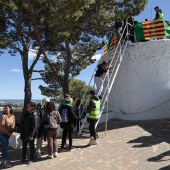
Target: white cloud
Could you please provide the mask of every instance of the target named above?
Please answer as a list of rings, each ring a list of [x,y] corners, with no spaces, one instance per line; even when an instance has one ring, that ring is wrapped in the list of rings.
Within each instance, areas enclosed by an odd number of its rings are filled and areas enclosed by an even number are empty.
[[[92,59],[94,59],[99,60],[101,56],[101,54],[97,54],[93,56]]]
[[[18,69],[11,69],[10,72],[20,72],[20,70]]]
[[[38,51],[37,49],[30,49],[28,54],[28,58],[29,60],[33,60],[37,55]],[[55,60],[56,56],[50,55],[48,54],[49,59],[54,60]],[[41,56],[43,56],[42,53]]]
[[[33,60],[36,56],[38,51],[34,49],[30,49],[28,55],[28,59]]]

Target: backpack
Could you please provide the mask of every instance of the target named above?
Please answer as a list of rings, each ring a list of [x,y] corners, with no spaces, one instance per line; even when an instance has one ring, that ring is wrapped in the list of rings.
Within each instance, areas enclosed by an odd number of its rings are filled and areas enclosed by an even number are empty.
[[[37,111],[38,119],[37,124],[37,128],[39,128],[41,124],[42,120],[42,115],[41,104],[39,102],[37,105],[37,109],[36,107]]]
[[[49,114],[49,127],[50,129],[54,129],[58,128],[58,122],[56,118],[56,112],[53,112]]]
[[[62,122],[66,122],[64,123],[68,122],[68,117],[67,108],[63,108],[62,111],[61,115],[62,121]]]

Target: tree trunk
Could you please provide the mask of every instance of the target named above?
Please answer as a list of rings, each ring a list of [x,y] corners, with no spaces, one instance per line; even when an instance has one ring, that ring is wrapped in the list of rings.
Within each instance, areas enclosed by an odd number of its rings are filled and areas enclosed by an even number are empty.
[[[26,47],[24,50],[21,58],[22,58],[23,75],[24,77],[24,93],[25,91],[24,96],[24,110],[26,110],[27,105],[31,100],[32,95],[31,90],[31,83],[32,71],[31,74],[28,68],[28,50],[26,50]]]
[[[67,56],[65,63],[64,76],[62,86],[63,90],[63,94],[69,93],[68,94],[70,93],[69,88],[69,75],[71,64],[72,55],[69,42],[65,42],[66,51],[67,55],[66,58]]]
[[[32,19],[32,23],[33,25],[36,38],[37,41],[43,55],[45,60],[50,67],[51,68],[58,78],[59,79],[63,78],[62,77],[61,75],[57,74],[57,72],[55,68],[49,59],[44,47],[44,46],[41,40],[39,29],[37,25],[36,16],[31,5],[31,0],[27,0],[29,6],[30,12]],[[69,42],[65,42],[66,52],[67,53],[64,72],[64,78],[61,80],[63,80],[61,84],[62,84],[63,92],[63,94],[68,93],[69,93],[69,76],[71,64],[72,55],[70,47],[70,43]]]
[[[67,93],[68,94],[70,94],[68,84],[68,80],[66,83],[66,79],[64,82],[63,80],[62,87],[63,91],[63,95]]]
[[[31,100],[32,96],[31,89],[31,78],[30,77],[32,76],[27,76],[27,77],[24,82],[25,82],[24,87],[25,85],[24,90],[25,93],[24,98],[24,110],[26,110],[27,106],[27,105]]]

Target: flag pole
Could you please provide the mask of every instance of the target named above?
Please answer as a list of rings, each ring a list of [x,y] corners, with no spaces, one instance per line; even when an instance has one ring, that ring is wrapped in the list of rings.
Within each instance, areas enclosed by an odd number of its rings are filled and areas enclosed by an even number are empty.
[[[107,97],[105,102],[107,111],[106,112],[106,116],[105,129],[105,137],[107,133],[108,119],[108,109],[109,99],[108,101],[109,93],[109,82],[110,78],[109,75],[110,77],[109,72],[108,70],[108,83],[107,88],[108,86],[107,93]]]

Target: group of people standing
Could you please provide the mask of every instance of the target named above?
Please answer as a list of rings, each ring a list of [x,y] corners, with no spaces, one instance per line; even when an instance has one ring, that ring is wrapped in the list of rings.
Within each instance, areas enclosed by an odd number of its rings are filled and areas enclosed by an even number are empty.
[[[76,126],[76,122],[81,121],[86,115],[86,113],[81,105],[81,100],[76,102],[80,104],[75,106],[79,107],[77,109],[81,109],[81,116],[76,114],[76,109],[74,109],[71,96],[65,93],[64,100],[60,104],[58,109],[56,109],[55,103],[50,101],[48,98],[44,98],[41,104],[35,105],[37,103],[31,102],[27,105],[27,109],[21,114],[20,123],[20,138],[22,141],[22,154],[21,163],[26,163],[30,165],[35,161],[35,154],[39,158],[41,158],[41,151],[43,140],[47,140],[48,158],[53,159],[51,158],[57,157],[58,153],[57,138],[59,135],[59,127],[63,128],[62,137],[60,151],[66,150],[68,149],[64,148],[67,142],[67,135],[69,143],[68,146],[70,152],[74,149],[72,142],[73,140],[73,130]],[[0,142],[2,142],[2,159],[1,161],[4,167],[11,167],[11,163],[7,158],[8,144],[9,146],[9,139],[12,134],[14,130],[15,124],[15,118],[13,110],[11,105],[5,105],[3,111],[0,123]],[[89,124],[90,138],[88,145],[97,145],[98,143],[96,134],[95,125],[100,116],[100,100],[97,96],[94,90],[91,90],[89,94],[90,96],[90,101],[86,111],[87,111]],[[30,158],[27,157],[27,153],[28,145],[30,150]],[[36,142],[36,147],[34,146]]]
[[[54,102],[50,102],[48,98],[47,98],[43,100],[43,104],[37,108],[35,103],[34,102],[30,102],[27,106],[27,111],[23,113],[21,120],[20,133],[20,137],[22,141],[22,158],[21,162],[30,164],[34,162],[35,160],[35,151],[36,149],[37,158],[41,158],[41,151],[42,143],[44,139],[47,140],[48,146],[48,157],[51,158],[57,157],[58,153],[57,152],[57,140],[59,123],[60,125],[61,121],[61,117],[58,111],[56,111],[55,104]],[[27,147],[29,143],[30,151],[30,157],[28,162],[27,160]],[[35,150],[35,139],[37,139],[37,144]]]

